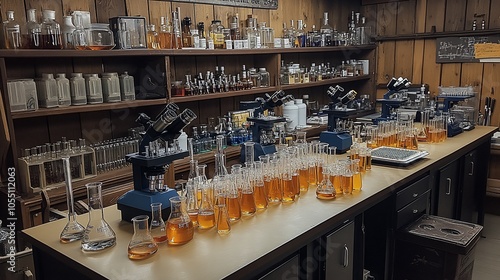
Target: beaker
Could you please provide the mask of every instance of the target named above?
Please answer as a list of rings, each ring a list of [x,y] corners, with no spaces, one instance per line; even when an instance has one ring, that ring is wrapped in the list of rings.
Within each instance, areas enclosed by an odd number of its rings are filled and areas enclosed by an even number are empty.
[[[68,222],[64,228],[60,235],[60,243],[67,243],[82,239],[85,229],[81,224],[77,222],[76,218],[76,214],[74,210],[74,203],[70,168],[70,164],[69,157],[62,157],[66,187],[66,193],[68,212]]]
[[[167,240],[166,231],[166,226],[164,221],[162,217],[162,203],[158,202],[154,203],[151,203],[152,218],[151,221],[150,228],[150,232],[155,242],[159,243],[163,243]]]
[[[362,188],[362,176],[360,170],[360,163],[359,165],[360,159],[356,159],[351,161],[350,169],[352,174],[353,182],[353,189],[356,190],[361,190]]]
[[[142,216],[137,216],[132,219],[134,229],[134,233],[130,242],[128,246],[128,255],[129,259],[136,260],[144,259],[156,253],[158,249],[158,245],[154,240],[149,230],[148,225],[148,221],[149,217],[146,215],[140,215]],[[160,205],[161,210],[161,202]]]
[[[102,194],[101,192],[102,182],[94,182],[86,184],[88,200],[89,214],[89,220],[83,236],[81,247],[85,251],[98,251],[115,245],[116,241],[116,236],[113,230],[105,220],[104,217],[102,201]]]
[[[171,212],[168,219],[167,224],[167,241],[169,245],[181,245],[186,243],[193,239],[194,231],[193,223],[187,213],[186,208],[186,197],[173,197],[169,199],[171,203]]]

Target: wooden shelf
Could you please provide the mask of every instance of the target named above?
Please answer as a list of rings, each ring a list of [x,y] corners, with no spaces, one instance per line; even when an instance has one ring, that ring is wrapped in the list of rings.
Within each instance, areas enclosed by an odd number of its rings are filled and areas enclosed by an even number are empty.
[[[113,103],[107,103],[87,105],[75,106],[62,107],[54,108],[41,108],[35,111],[12,112],[12,118],[15,119],[30,118],[44,116],[60,115],[65,114],[88,112],[119,109],[128,108],[133,108],[147,106],[167,104],[167,99],[154,99],[152,100],[143,100],[125,101]]]
[[[404,34],[388,36],[381,36],[375,37],[375,41],[379,42],[388,41],[413,40],[411,39],[432,39],[446,37],[460,37],[475,36],[496,35],[500,33],[500,29],[489,29],[487,30],[481,30],[471,31],[473,30],[465,31],[458,31],[436,32],[417,33],[411,34]]]
[[[170,49],[160,50],[142,49],[124,50],[120,49],[112,50],[101,50],[97,51],[87,50],[49,50],[45,49],[41,50],[26,49],[10,50],[0,50],[0,57],[7,58],[34,58],[57,57],[122,57],[126,56],[130,57],[135,56],[192,56],[235,55],[252,55],[267,54],[302,53],[337,52],[371,50],[376,48],[376,45],[372,44],[370,45],[348,46],[320,47],[290,48],[271,48],[230,50],[222,49],[213,50],[193,49],[184,49],[174,50]]]
[[[227,92],[198,95],[191,96],[177,97],[171,97],[170,101],[176,103],[181,103],[188,102],[205,100],[221,98],[226,98],[230,97],[250,95],[271,92],[275,92],[278,88],[273,86],[269,87],[258,88],[246,90]]]
[[[371,76],[369,75],[360,75],[362,76],[348,77],[343,77],[324,80],[315,82],[286,85],[281,85],[281,89],[283,90],[287,90],[312,87],[321,86],[339,83],[345,83],[354,81],[367,80],[371,78]]]

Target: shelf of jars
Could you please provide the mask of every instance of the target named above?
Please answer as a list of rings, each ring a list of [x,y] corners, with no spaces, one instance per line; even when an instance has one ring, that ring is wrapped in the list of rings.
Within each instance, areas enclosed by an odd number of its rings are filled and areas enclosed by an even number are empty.
[[[34,49],[20,49],[8,50],[4,49],[0,50],[0,57],[9,58],[26,58],[49,57],[109,57],[132,56],[189,56],[194,55],[198,56],[225,55],[247,55],[270,54],[295,53],[341,52],[348,51],[356,51],[373,50],[377,46],[373,44],[367,45],[340,46],[324,47],[313,47],[291,48],[270,48],[248,49],[216,49],[212,50],[206,49],[132,49],[126,50],[122,49],[104,50],[91,50],[43,49],[38,50]]]
[[[162,98],[160,99],[142,100],[124,101],[112,103],[106,103],[87,105],[72,106],[52,108],[40,108],[34,111],[30,111],[12,112],[11,115],[13,119],[33,118],[34,117],[48,116],[78,113],[100,111],[140,107],[166,104],[168,99]]]
[[[276,91],[279,87],[271,86],[269,87],[265,87],[236,91],[213,93],[197,95],[178,97],[171,97],[170,100],[171,102],[178,103],[197,101],[213,99],[222,98],[250,95],[263,93],[272,92]]]
[[[301,83],[285,85],[281,85],[280,88],[283,90],[287,90],[305,88],[321,86],[334,84],[339,83],[345,83],[355,81],[369,80],[371,77],[371,75],[359,75],[361,76],[345,77],[341,77],[329,79],[324,80],[320,81],[305,83]]]

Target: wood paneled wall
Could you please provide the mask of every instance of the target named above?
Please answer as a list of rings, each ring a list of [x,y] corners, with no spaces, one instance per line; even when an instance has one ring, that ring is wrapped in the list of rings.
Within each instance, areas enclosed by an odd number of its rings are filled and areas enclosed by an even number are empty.
[[[485,97],[499,98],[500,88],[500,63],[455,63],[437,64],[435,59],[436,51],[436,39],[420,39],[416,40],[385,41],[379,43],[377,54],[377,84],[382,85],[376,94],[380,98],[385,91],[382,87],[394,76],[407,76],[414,84],[429,83],[432,93],[437,93],[439,86],[462,86],[471,85],[476,87],[480,95],[481,104],[484,109],[484,101]],[[421,0],[389,1],[363,0],[362,12],[366,15],[378,36],[386,36],[429,32],[460,31],[471,30],[473,19],[477,20],[480,27],[481,19],[485,19],[487,29],[500,28],[500,0]],[[500,110],[496,109],[492,119],[491,125],[498,126],[500,121]]]

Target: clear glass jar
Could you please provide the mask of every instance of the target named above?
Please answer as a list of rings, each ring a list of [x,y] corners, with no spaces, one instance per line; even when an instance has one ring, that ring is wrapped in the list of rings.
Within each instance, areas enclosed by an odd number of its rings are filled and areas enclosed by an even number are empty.
[[[71,101],[71,105],[86,105],[87,103],[85,80],[82,73],[73,73],[71,74],[70,85]]]
[[[214,20],[210,26],[209,30],[209,34],[210,36],[213,40],[214,48],[217,49],[224,49],[224,44],[225,44],[223,31],[224,27],[221,23],[221,21],[219,20]]]
[[[75,21],[75,29],[72,34],[73,38],[73,44],[75,49],[79,50],[83,50],[87,49],[88,44],[88,40],[87,33],[84,28],[83,26],[83,22],[81,14],[76,14]]]
[[[14,19],[14,11],[7,11],[7,21],[3,23],[4,33],[5,47],[8,49],[16,49],[21,48],[21,32],[19,23]]]
[[[43,48],[48,49],[61,49],[62,47],[61,35],[61,31],[59,23],[55,19],[55,10],[43,10],[42,15],[43,13],[43,20],[41,25],[42,43]]]
[[[147,26],[147,44],[149,49],[159,49],[159,42],[158,33],[156,32],[156,28],[154,24],[151,24]]]
[[[41,41],[41,28],[40,24],[36,21],[36,9],[28,9],[27,12],[27,21],[22,31],[23,35],[22,33],[23,48],[35,49],[42,48]]]
[[[109,24],[93,23],[87,31],[87,38],[88,42],[87,49],[94,50],[108,50],[113,49],[115,45],[112,31],[109,28]]]
[[[120,85],[118,75],[118,73],[114,72],[110,72],[112,73],[102,73],[102,89],[104,101],[108,103],[121,101]]]
[[[122,101],[136,100],[135,99],[135,92],[134,77],[129,75],[127,71],[126,71],[119,77],[120,87],[121,97]]]
[[[270,75],[268,71],[266,71],[266,68],[259,68],[260,82],[260,87],[269,87],[270,85]]]
[[[85,77],[86,90],[87,100],[88,104],[94,104],[103,103],[102,87],[102,83],[100,78],[99,78],[98,74],[87,74],[83,76]]]
[[[63,24],[61,25],[62,41],[62,45],[64,49],[74,49],[73,38],[73,33],[76,28],[73,24],[72,20],[72,16],[64,16],[63,20]]]

